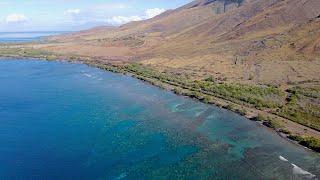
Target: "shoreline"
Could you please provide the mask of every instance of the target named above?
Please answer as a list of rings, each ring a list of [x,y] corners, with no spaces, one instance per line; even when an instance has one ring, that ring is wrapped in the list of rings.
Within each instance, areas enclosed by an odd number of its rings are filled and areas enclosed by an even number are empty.
[[[177,95],[182,96],[196,100],[209,105],[214,105],[220,108],[226,109],[246,118],[247,119],[256,122],[265,127],[271,130],[281,137],[287,140],[292,143],[317,153],[320,153],[320,148],[313,148],[308,145],[303,137],[298,134],[293,133],[289,130],[287,130],[282,127],[278,127],[271,121],[264,117],[259,117],[260,115],[257,111],[268,115],[269,116],[276,116],[276,117],[286,121],[290,121],[292,124],[296,124],[301,127],[305,129],[306,128],[317,131],[313,129],[294,122],[290,120],[271,113],[267,113],[263,111],[249,107],[246,107],[224,99],[218,97],[214,97],[211,101],[206,101],[205,98],[201,97],[194,96],[186,93],[176,93],[175,88],[180,87],[177,85],[169,82],[167,83],[138,75],[126,70],[125,68],[118,67],[109,63],[103,63],[96,59],[92,60],[87,60],[80,57],[75,58],[61,57],[57,57],[53,59],[49,59],[46,57],[29,57],[17,55],[7,56],[0,56],[0,60],[4,58],[20,58],[24,60],[32,59],[37,60],[55,61],[84,64],[93,67],[98,68],[102,70],[111,72],[121,74],[132,77],[147,83],[151,85],[173,93]],[[243,107],[247,111],[245,112],[243,111]],[[191,91],[187,89],[186,91]]]

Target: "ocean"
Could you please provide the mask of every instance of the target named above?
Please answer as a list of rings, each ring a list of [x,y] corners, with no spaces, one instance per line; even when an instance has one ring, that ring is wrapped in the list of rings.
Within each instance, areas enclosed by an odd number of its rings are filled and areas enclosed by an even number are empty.
[[[15,59],[1,58],[0,64],[0,179],[315,179],[320,177],[320,155],[283,139],[270,129],[227,110],[211,105],[204,104],[186,97],[178,96],[172,93],[147,84],[131,77],[104,71],[86,65],[63,62],[43,61],[31,59]]]
[[[47,32],[0,32],[0,43],[15,43],[39,41],[48,36],[61,34],[64,33],[68,33],[66,32],[59,32],[49,31]]]

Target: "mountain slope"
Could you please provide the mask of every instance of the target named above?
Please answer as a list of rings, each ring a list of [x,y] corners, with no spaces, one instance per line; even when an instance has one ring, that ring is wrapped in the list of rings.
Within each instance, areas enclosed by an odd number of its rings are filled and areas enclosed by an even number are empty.
[[[318,27],[318,21],[316,17],[320,14],[320,1],[281,1],[267,0],[265,1],[253,1],[243,5],[236,9],[214,17],[208,20],[204,23],[201,23],[176,37],[150,50],[150,56],[157,54],[157,59],[144,61],[155,66],[167,66],[164,68],[171,68],[173,63],[177,68],[184,69],[190,73],[202,77],[212,74],[221,78],[226,77],[230,80],[247,82],[251,76],[256,77],[252,80],[256,83],[283,83],[319,79],[317,75],[319,66],[318,51],[315,47],[311,53],[307,53],[298,49],[290,48],[290,44],[312,44],[311,41],[320,35],[316,27]],[[292,32],[305,28],[311,22],[315,28],[312,35],[300,33],[298,37]],[[273,67],[281,67],[282,73]],[[299,41],[300,38],[305,38],[304,42]],[[317,41],[312,45],[317,47]],[[304,67],[300,68],[302,62]]]
[[[317,76],[319,65],[319,32],[317,31],[320,12],[320,1],[316,0],[197,0],[177,9],[168,11],[154,18],[138,22],[132,22],[116,28],[100,28],[69,35],[51,38],[57,43],[43,48],[65,54],[73,54],[103,57],[108,56],[107,59],[137,60],[161,70],[174,71],[196,79],[212,75],[219,79],[224,78],[231,82],[256,83],[274,83],[278,84],[311,80],[320,80]],[[307,28],[312,28],[312,32],[305,32]],[[275,66],[281,68],[281,72],[275,70]]]

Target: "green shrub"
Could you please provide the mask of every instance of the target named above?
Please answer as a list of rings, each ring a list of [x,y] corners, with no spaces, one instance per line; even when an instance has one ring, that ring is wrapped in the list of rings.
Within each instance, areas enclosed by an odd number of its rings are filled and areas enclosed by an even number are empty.
[[[175,87],[173,90],[174,93],[180,95],[184,94],[183,93],[181,88]]]
[[[237,113],[243,116],[244,116],[248,113],[247,112],[245,109],[237,109],[236,112]]]
[[[209,77],[204,80],[210,82],[215,82],[215,80],[213,76],[209,76]]]
[[[315,98],[320,98],[320,86],[308,87],[302,87],[296,86],[296,87],[289,89],[288,92],[293,93],[300,94],[308,97]]]
[[[52,60],[56,60],[58,58],[56,56],[52,55],[48,55],[47,57],[46,55],[46,60],[51,61]]]
[[[300,144],[309,148],[318,152],[320,152],[320,139],[313,137],[303,137],[294,135],[291,135],[287,137],[289,138],[296,141]]]
[[[212,99],[211,97],[206,95],[207,96],[204,96],[203,102],[208,103],[209,103],[213,100]]]
[[[254,119],[257,121],[265,121],[266,120],[266,116],[265,118],[262,114],[258,114],[258,116]]]
[[[223,108],[233,111],[235,108],[236,107],[232,104],[227,104],[229,105],[223,106]]]
[[[277,89],[273,87],[263,87],[247,85],[231,84],[218,84],[207,81],[203,81],[201,82],[195,82],[195,84],[198,84],[202,90],[216,94],[228,99],[232,100],[233,99],[242,101],[253,105],[258,108],[264,108],[262,107],[271,108],[279,107],[283,105],[284,97],[284,93]],[[198,86],[194,85],[192,87],[199,88]]]

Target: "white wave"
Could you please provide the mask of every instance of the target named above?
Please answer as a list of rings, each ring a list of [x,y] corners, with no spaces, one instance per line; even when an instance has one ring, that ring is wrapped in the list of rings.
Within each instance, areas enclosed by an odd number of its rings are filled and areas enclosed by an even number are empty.
[[[306,171],[294,164],[290,164],[293,166],[293,174],[299,175],[303,175],[307,177],[305,178],[310,178],[310,179],[315,177],[315,175],[307,171]]]
[[[288,162],[288,160],[282,156],[279,156],[279,159],[282,161]]]
[[[92,77],[92,75],[85,73],[83,75],[90,78]]]

